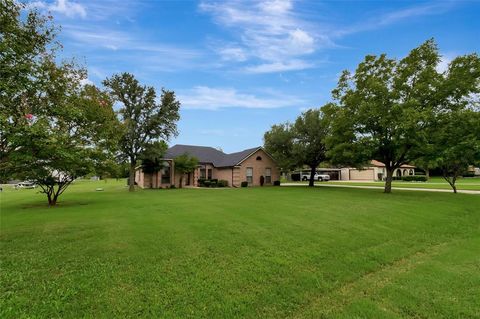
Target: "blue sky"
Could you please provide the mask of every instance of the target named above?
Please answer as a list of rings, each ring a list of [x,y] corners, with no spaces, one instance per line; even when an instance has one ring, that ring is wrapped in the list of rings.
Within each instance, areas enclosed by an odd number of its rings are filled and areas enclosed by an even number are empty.
[[[98,85],[107,77],[115,73],[127,71],[136,75],[142,83],[175,91],[182,104],[179,136],[169,142],[219,147],[228,153],[261,145],[264,132],[273,124],[293,120],[305,109],[321,106],[330,100],[330,92],[335,86],[339,73],[345,69],[353,70],[366,54],[386,53],[393,57],[401,58],[412,49],[431,37],[435,37],[443,57],[441,69],[455,56],[480,51],[480,1],[309,1],[305,0],[239,1],[160,1],[89,1],[58,0],[54,1],[32,1],[31,5],[45,11],[50,11],[62,29],[59,37],[64,46],[63,57],[76,59],[88,67],[89,75],[88,80]]]

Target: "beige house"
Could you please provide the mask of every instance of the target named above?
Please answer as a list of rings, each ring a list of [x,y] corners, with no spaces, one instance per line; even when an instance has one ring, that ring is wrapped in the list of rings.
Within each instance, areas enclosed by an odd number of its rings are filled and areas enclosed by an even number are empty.
[[[277,166],[273,158],[260,147],[252,148],[239,152],[228,154],[214,148],[210,147],[186,145],[175,145],[167,150],[164,160],[165,168],[157,172],[151,173],[147,173],[140,167],[136,170],[135,179],[136,184],[143,188],[166,188],[172,185],[179,187],[182,174],[175,172],[175,164],[174,159],[178,156],[185,154],[198,158],[199,164],[193,172],[188,174],[183,174],[182,182],[182,186],[198,186],[198,179],[211,179],[226,180],[229,186],[240,187],[243,181],[247,181],[250,186],[259,186],[261,175],[264,179],[264,185],[271,185],[280,178]]]
[[[381,162],[375,160],[371,160],[370,165],[363,169],[349,168],[344,168],[340,169],[341,180],[360,180],[379,181],[383,180],[386,176],[386,172],[385,165]],[[394,170],[393,176],[398,177],[406,176],[415,174],[415,166],[405,164],[400,166],[400,168]]]

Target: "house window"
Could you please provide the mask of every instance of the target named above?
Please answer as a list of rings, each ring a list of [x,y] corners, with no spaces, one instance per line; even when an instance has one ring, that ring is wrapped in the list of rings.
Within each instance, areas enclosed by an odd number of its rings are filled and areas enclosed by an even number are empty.
[[[262,159],[262,157],[261,156],[257,156],[256,159],[257,161],[261,161]]]
[[[253,168],[251,167],[247,167],[246,170],[246,181],[249,183],[247,184],[252,184],[253,182]]]
[[[167,166],[162,170],[161,181],[162,184],[169,184],[171,183],[170,176],[171,173],[170,166],[168,163]]]
[[[208,179],[212,179],[212,169],[208,169],[207,171]]]
[[[266,168],[265,171],[265,183],[267,184],[271,184],[271,168]]]
[[[206,179],[206,170],[207,169],[204,168],[200,169],[200,179]]]

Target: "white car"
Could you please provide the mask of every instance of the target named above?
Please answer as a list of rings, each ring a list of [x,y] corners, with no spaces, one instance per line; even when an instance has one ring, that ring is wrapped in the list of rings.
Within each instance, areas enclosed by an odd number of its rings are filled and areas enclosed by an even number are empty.
[[[15,185],[15,189],[32,189],[36,188],[36,186],[33,182],[27,181],[23,181],[25,182],[21,182]]]
[[[326,174],[319,174],[317,172],[314,176],[314,180],[319,181],[328,181],[330,180],[330,176]],[[302,181],[308,181],[310,177],[310,174],[303,174],[302,177]]]

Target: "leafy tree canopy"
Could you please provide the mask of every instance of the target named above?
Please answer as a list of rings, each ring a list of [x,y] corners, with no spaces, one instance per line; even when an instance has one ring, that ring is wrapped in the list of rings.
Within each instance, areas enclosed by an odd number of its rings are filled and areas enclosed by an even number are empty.
[[[180,117],[179,112],[180,102],[177,100],[174,92],[162,89],[158,102],[155,89],[152,87],[141,85],[133,75],[128,73],[121,73],[113,76],[103,82],[113,100],[121,105],[119,111],[121,126],[121,131],[119,139],[119,147],[122,154],[130,162],[130,170],[129,179],[130,191],[134,191],[134,178],[136,163],[153,143],[163,141],[168,141],[170,137],[177,135],[177,128],[176,124]]]

